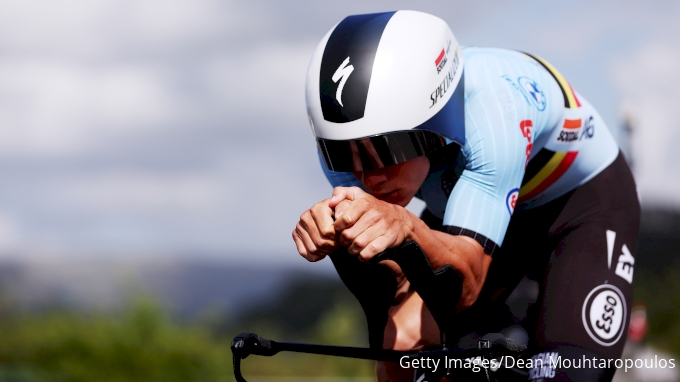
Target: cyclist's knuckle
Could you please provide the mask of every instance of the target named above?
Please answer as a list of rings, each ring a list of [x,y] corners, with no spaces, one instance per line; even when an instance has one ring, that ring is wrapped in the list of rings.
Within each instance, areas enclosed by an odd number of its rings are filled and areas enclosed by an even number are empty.
[[[330,238],[334,236],[334,232],[332,229],[328,228],[322,228],[321,230],[320,228],[320,233],[322,237],[322,238],[327,239],[325,238]]]
[[[343,223],[347,225],[352,224],[353,220],[350,214],[346,213],[342,215],[341,220]]]
[[[352,241],[354,238],[354,236],[352,232],[348,230],[344,230],[341,235],[343,239],[350,241]]]
[[[373,241],[366,246],[366,249],[374,253],[376,253],[381,249],[379,245],[374,241]]]
[[[373,222],[378,222],[379,220],[383,220],[381,218],[381,213],[378,211],[374,209],[370,209],[365,214],[368,221]]]
[[[321,248],[325,246],[326,245],[326,241],[323,238],[319,237],[315,237],[312,241],[317,248]]]

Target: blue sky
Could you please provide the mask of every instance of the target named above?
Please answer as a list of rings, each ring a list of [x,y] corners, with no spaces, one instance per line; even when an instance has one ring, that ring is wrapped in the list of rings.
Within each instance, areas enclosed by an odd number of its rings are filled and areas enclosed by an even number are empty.
[[[44,0],[0,3],[0,176],[0,258],[37,260],[92,259],[210,258],[227,261],[299,263],[290,234],[301,212],[330,193],[316,159],[315,145],[305,112],[303,88],[308,61],[318,41],[336,23],[349,14],[411,8],[432,13],[448,21],[461,44],[524,50],[546,58],[563,73],[576,89],[597,108],[616,135],[624,114],[629,115],[635,128],[631,145],[643,204],[680,206],[680,163],[674,150],[680,137],[680,27],[680,3],[671,1],[579,1],[572,2],[506,1],[453,2],[447,1],[300,2],[199,0],[191,1],[64,1],[57,3]]]

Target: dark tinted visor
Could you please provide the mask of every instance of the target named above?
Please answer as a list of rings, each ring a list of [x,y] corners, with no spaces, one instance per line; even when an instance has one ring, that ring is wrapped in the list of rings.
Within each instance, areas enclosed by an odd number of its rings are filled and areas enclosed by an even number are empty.
[[[329,170],[342,172],[361,171],[381,168],[405,162],[418,157],[429,154],[445,146],[447,141],[439,134],[423,130],[410,130],[351,140],[330,140],[317,138],[318,146],[326,166]]]

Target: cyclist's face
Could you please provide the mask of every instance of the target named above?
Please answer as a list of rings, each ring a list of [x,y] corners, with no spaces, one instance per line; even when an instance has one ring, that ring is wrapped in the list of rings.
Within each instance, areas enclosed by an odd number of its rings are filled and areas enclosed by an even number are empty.
[[[415,195],[427,176],[430,164],[426,156],[422,156],[403,163],[373,170],[361,171],[356,171],[352,173],[362,182],[370,194],[381,200],[402,206],[406,206]]]

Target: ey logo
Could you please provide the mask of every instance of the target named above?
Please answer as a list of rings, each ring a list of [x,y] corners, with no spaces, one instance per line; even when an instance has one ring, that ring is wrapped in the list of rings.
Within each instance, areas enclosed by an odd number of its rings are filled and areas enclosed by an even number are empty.
[[[625,244],[622,247],[622,252],[618,258],[618,260],[615,271],[615,275],[619,276],[630,283],[632,283],[633,278],[635,258],[634,258]],[[616,232],[609,230],[606,231],[608,260],[608,268],[611,269],[612,260],[616,235]]]

